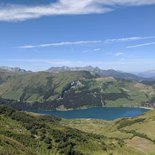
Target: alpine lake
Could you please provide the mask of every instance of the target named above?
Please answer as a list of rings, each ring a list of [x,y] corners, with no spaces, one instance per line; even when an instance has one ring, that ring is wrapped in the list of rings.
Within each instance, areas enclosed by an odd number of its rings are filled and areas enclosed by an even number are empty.
[[[146,112],[150,110],[149,109],[141,108],[137,108],[119,107],[94,107],[92,108],[85,109],[73,110],[64,111],[52,110],[34,110],[30,112],[32,112],[40,114],[54,115],[60,117],[62,117],[68,119],[78,119],[82,118],[89,119],[97,119],[108,120],[112,120],[116,119],[121,118],[133,117],[141,115]]]

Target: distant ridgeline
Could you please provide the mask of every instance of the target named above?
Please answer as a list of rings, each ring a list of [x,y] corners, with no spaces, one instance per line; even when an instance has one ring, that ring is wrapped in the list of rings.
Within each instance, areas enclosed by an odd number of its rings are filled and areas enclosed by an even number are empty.
[[[18,68],[14,69],[13,68],[9,69],[5,68],[0,69],[0,104],[5,104],[10,105],[19,109],[59,109],[64,110],[66,109],[99,106],[116,107],[133,107],[144,106],[155,107],[155,83],[153,80],[144,78],[131,74],[117,71],[113,70],[102,70],[98,68],[94,68],[90,66],[83,68],[55,68],[50,69],[45,72],[32,72],[23,70]]]

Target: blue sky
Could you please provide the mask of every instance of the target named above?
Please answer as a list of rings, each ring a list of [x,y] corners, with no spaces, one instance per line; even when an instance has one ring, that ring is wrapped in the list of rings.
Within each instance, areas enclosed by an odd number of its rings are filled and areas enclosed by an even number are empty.
[[[155,0],[81,0],[77,2],[76,0],[23,0],[21,3],[21,0],[0,0],[0,66],[10,66],[15,67],[17,66],[26,69],[35,71],[47,69],[52,66],[85,66],[89,65],[96,66],[106,69],[115,69],[130,72],[138,72],[155,69]]]

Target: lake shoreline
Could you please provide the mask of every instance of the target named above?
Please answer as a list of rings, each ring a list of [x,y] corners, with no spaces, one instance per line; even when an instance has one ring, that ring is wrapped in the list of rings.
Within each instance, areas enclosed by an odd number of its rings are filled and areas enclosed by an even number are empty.
[[[108,120],[112,120],[116,119],[121,118],[133,117],[138,116],[147,112],[151,110],[147,108],[137,107],[94,107],[92,108],[82,109],[70,110],[66,111],[48,110],[34,110],[30,112],[32,112],[41,114],[52,115],[59,117],[61,117],[67,119],[82,119],[80,118],[87,119],[97,119]]]
[[[30,112],[34,110],[39,111],[37,110],[51,111],[65,112],[69,111],[80,110],[84,110],[94,108],[139,108],[149,110],[155,110],[155,108],[151,107],[139,106],[130,106],[132,107],[124,106],[125,107],[121,106],[116,107],[118,106],[92,106],[88,107],[84,106],[85,107],[73,108],[64,108],[66,107],[62,108],[58,108],[46,109],[42,108],[29,110],[23,110],[29,112],[30,110]]]
[[[61,112],[66,111],[80,110],[83,110],[93,108],[140,108],[150,110],[154,110],[155,108],[151,107],[140,106],[126,107],[121,107],[117,106],[119,107],[115,106],[114,107],[112,106],[94,106],[88,107],[84,106],[86,107],[72,108],[67,108],[63,107],[65,108],[59,108],[61,109],[57,108],[49,110],[49,111],[53,110],[51,111],[63,111]]]

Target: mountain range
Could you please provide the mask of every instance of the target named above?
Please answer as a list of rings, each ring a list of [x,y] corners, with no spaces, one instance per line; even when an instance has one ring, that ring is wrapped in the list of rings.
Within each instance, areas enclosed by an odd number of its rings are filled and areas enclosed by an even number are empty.
[[[20,109],[56,109],[63,110],[67,109],[88,107],[99,106],[124,106],[129,107],[146,106],[150,106],[154,107],[155,97],[155,81],[147,81],[135,75],[128,73],[121,72],[113,70],[102,70],[98,68],[94,68],[90,66],[83,68],[71,68],[66,67],[58,68],[53,68],[43,72],[34,72],[26,71],[22,72],[18,69],[14,70],[15,69],[0,70],[0,104],[7,104]]]
[[[116,78],[120,78],[134,80],[143,80],[145,79],[141,77],[133,74],[120,71],[112,70],[114,69],[103,70],[98,67],[87,66],[83,67],[70,67],[65,66],[61,67],[52,67],[47,70],[47,72],[56,73],[58,73],[68,71],[88,71],[93,74],[96,74],[100,76],[105,77],[111,76]]]
[[[146,78],[150,78],[155,79],[155,70],[151,70],[143,72],[136,74],[139,76]]]
[[[31,112],[23,112],[18,110],[30,111],[34,109],[47,109],[66,110],[92,107],[96,106],[109,107],[155,107],[155,81],[146,78],[142,78],[132,74],[113,70],[102,70],[98,68],[89,67],[84,68],[69,69],[59,68],[53,68],[49,70],[40,72],[22,71],[19,69],[1,68],[0,71],[0,149],[0,155],[51,155],[99,155],[103,154],[108,155],[154,155],[155,151],[155,136],[154,132],[155,120],[155,111],[153,110],[146,113],[138,117],[118,119],[113,121],[107,121],[91,119],[84,119],[66,120],[66,119],[53,116],[36,114]]]
[[[98,67],[87,66],[81,67],[73,67],[64,66],[60,67],[52,67],[44,71],[45,72],[55,73],[59,73],[69,71],[87,71],[91,73],[92,74],[96,74],[100,76],[111,76],[116,78],[120,78],[134,80],[150,80],[155,79],[155,70],[148,71],[136,73],[130,73],[116,70],[112,69],[110,69],[104,70]],[[1,72],[3,71],[15,73],[19,73],[32,72],[32,71],[19,68],[20,67],[12,67],[4,66],[0,66],[0,70]]]
[[[26,72],[30,72],[32,71],[27,71],[24,69],[22,69],[18,67],[12,67],[4,66],[0,66],[0,71],[13,72],[17,73],[16,72],[22,73]]]

